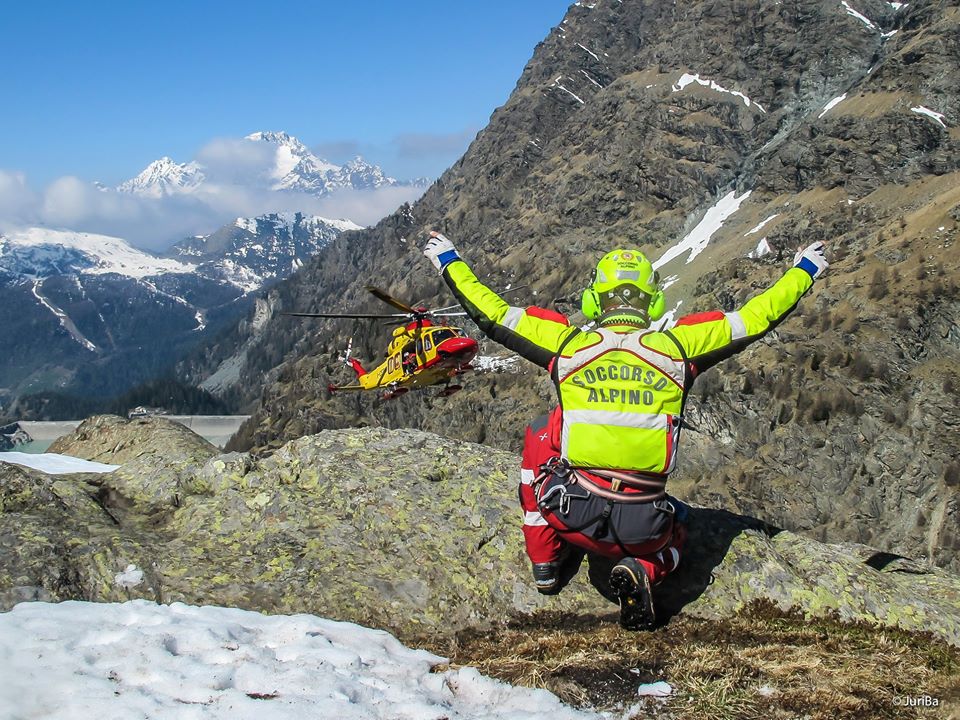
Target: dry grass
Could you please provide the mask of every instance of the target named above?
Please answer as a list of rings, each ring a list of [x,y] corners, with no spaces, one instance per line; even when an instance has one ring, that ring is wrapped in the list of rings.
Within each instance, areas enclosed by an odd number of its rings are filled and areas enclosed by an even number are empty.
[[[475,666],[485,674],[516,684],[549,689],[571,705],[623,713],[636,705],[634,717],[701,719],[763,718],[769,720],[804,717],[809,719],[951,717],[960,710],[960,651],[930,637],[824,620],[808,620],[761,606],[722,622],[677,617],[665,627],[651,633],[629,633],[620,629],[612,618],[540,616],[502,629],[461,635],[451,646],[431,648],[450,657],[453,666]],[[670,699],[641,702],[636,693],[638,684],[665,679],[675,689]],[[938,708],[898,706],[895,697],[926,695],[940,699]]]

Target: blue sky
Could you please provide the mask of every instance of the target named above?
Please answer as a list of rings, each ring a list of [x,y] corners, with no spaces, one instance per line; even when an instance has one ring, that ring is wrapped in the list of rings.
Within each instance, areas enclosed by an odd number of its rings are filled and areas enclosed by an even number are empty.
[[[153,160],[165,155],[184,163],[215,138],[239,138],[256,130],[285,130],[336,163],[358,152],[396,177],[436,176],[459,156],[496,107],[507,99],[536,45],[563,18],[569,0],[436,0],[345,2],[183,2],[47,2],[8,2],[4,11],[6,69],[0,76],[0,170],[21,173],[32,188],[40,188],[67,174],[112,185],[133,176]]]

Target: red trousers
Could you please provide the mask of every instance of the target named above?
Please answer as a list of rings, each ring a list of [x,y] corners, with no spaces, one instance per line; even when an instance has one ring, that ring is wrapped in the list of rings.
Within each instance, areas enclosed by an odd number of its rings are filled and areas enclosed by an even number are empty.
[[[644,567],[652,583],[656,584],[678,566],[686,537],[686,529],[682,524],[663,517],[652,509],[651,503],[632,505],[619,503],[617,513],[609,518],[617,537],[643,537],[642,541],[620,542],[602,537],[593,537],[588,529],[581,532],[567,526],[559,514],[538,506],[537,489],[533,484],[540,472],[540,466],[560,454],[556,440],[558,433],[559,413],[556,409],[550,416],[539,419],[527,428],[523,450],[519,494],[521,507],[524,512],[523,532],[528,556],[533,563],[541,563],[558,561],[568,543],[589,553],[619,560],[628,555],[636,558]],[[652,517],[657,521],[651,537],[647,532]]]

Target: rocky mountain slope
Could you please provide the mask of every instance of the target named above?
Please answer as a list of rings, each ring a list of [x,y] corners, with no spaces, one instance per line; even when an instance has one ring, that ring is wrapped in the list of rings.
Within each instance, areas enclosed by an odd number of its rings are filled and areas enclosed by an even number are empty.
[[[660,260],[673,315],[714,308],[731,310],[775,279],[801,245],[826,240],[832,271],[770,337],[700,379],[689,409],[698,432],[687,431],[674,486],[683,497],[745,513],[833,542],[854,541],[957,569],[960,543],[960,401],[960,258],[955,247],[960,216],[960,104],[956,83],[960,46],[956,3],[932,0],[903,4],[869,0],[839,3],[819,0],[665,3],[652,0],[600,0],[572,5],[565,19],[536,49],[512,94],[462,157],[418,200],[366,231],[346,234],[264,301],[259,315],[213,347],[199,376],[223,366],[261,407],[234,445],[264,448],[321,428],[364,424],[419,428],[516,450],[525,423],[553,404],[549,382],[529,369],[469,379],[468,389],[446,400],[420,396],[382,405],[368,397],[326,398],[323,389],[350,334],[357,354],[376,359],[387,342],[382,331],[332,322],[309,325],[276,317],[284,309],[373,309],[361,286],[373,282],[399,297],[449,304],[450,298],[417,250],[429,228],[444,230],[489,284],[530,283],[514,304],[553,304],[571,314],[596,258],[614,246],[633,243]]]
[[[156,375],[197,344],[238,320],[253,303],[253,293],[287,276],[342,231],[360,227],[349,222],[294,214],[241,218],[210,235],[190,238],[176,244],[164,258],[137,250],[120,238],[35,228],[0,236],[0,321],[4,328],[4,350],[0,363],[0,408],[13,403],[21,394],[54,389],[89,398],[119,393]]]

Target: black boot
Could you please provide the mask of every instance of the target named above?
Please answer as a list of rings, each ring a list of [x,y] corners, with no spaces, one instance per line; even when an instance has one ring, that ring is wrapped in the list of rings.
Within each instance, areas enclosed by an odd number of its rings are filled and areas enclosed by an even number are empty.
[[[540,594],[555,594],[560,578],[560,562],[554,561],[555,562],[535,563],[532,564],[532,572],[535,586]]]
[[[584,551],[570,546],[564,547],[558,560],[544,563],[533,563],[532,572],[536,588],[541,594],[550,595],[556,595],[571,581],[578,571],[584,556]]]
[[[620,605],[620,625],[629,630],[648,630],[654,628],[655,616],[650,580],[641,563],[634,558],[627,557],[615,565],[610,574],[610,585],[617,594]]]

